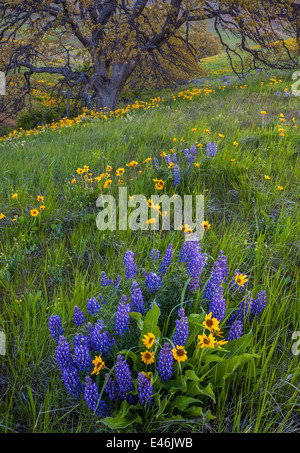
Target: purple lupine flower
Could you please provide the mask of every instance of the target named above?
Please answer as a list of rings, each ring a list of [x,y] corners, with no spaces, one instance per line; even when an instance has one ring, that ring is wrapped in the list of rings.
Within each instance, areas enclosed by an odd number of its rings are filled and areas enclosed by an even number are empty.
[[[169,154],[165,156],[166,162],[168,166],[171,162],[171,157]]]
[[[184,308],[180,308],[178,312],[179,319],[175,321],[176,327],[176,329],[174,334],[172,340],[175,346],[177,345],[180,346],[184,346],[187,340],[189,334],[188,319],[186,315],[185,316],[185,312]]]
[[[70,366],[66,368],[65,367],[62,373],[62,378],[66,387],[67,391],[75,397],[78,398],[80,397],[83,391],[83,386],[80,380],[79,376],[78,371],[75,367],[71,366]]]
[[[195,155],[193,154],[189,154],[188,163],[189,166],[193,164],[195,160]]]
[[[161,274],[165,274],[167,271],[172,261],[173,253],[173,245],[171,244],[169,244],[167,248],[161,264],[159,271]]]
[[[243,324],[246,317],[251,316],[253,302],[253,298],[251,292],[248,292],[243,298],[240,304],[239,309],[234,312],[229,319],[228,319],[226,324],[230,326],[237,320],[240,320]]]
[[[223,297],[223,286],[219,285],[218,289],[215,289],[213,293],[212,298],[209,304],[209,312],[212,312],[212,317],[216,318],[220,323],[224,318],[226,314],[226,301]]]
[[[264,289],[257,294],[257,298],[252,302],[250,317],[250,320],[253,320],[255,316],[258,316],[264,309],[267,303],[266,295],[266,291]]]
[[[171,161],[176,164],[177,164],[177,155],[178,154],[174,153],[173,154],[171,157]]]
[[[100,305],[96,298],[94,297],[90,298],[92,299],[88,299],[87,307],[87,311],[92,315],[96,315],[100,309]]]
[[[125,273],[126,279],[130,279],[130,278],[134,279],[136,277],[137,273],[137,267],[134,261],[134,254],[132,251],[128,250],[125,254],[123,258],[123,259],[125,266]]]
[[[134,389],[132,381],[131,372],[129,366],[126,361],[126,360],[122,355],[118,355],[116,359],[115,368],[116,381],[119,395],[123,399],[125,399],[128,392],[130,392]]]
[[[89,374],[92,371],[93,367],[93,363],[90,355],[90,351],[85,338],[80,335],[76,335],[74,343],[74,360],[79,370],[83,371]]]
[[[149,258],[151,260],[158,260],[160,257],[160,251],[155,249],[152,249],[150,253]]]
[[[206,264],[206,254],[203,254],[199,241],[185,241],[190,244],[185,250],[185,256],[181,255],[183,260],[187,260],[188,266],[188,274],[192,277],[189,283],[189,287],[190,291],[194,292],[198,290],[200,283],[200,277],[203,269]]]
[[[113,289],[114,288],[115,290],[116,288],[118,292],[121,286],[122,279],[121,275],[117,275],[114,281]]]
[[[93,338],[92,340],[93,332],[93,326],[90,321],[87,326],[87,333],[86,338],[87,344],[90,349],[93,349]]]
[[[64,331],[64,330],[62,327],[62,321],[60,317],[56,315],[52,315],[49,319],[48,323],[49,325],[49,330],[51,335],[54,339],[58,341],[60,335],[63,335]]]
[[[134,312],[138,312],[142,314],[143,314],[144,310],[144,300],[142,292],[140,288],[139,287],[137,282],[133,280],[132,283],[131,305],[133,313]]]
[[[138,392],[139,400],[143,406],[146,405],[152,406],[154,400],[153,395],[153,388],[150,382],[145,375],[141,372],[139,373],[138,374]]]
[[[107,416],[109,411],[108,412],[108,407],[104,400],[100,400],[100,395],[98,391],[98,387],[96,383],[89,377],[91,376],[86,376],[85,381],[84,394],[84,398],[87,405],[92,413],[96,413],[98,416],[103,417]]]
[[[176,186],[180,184],[180,170],[178,165],[175,165],[174,170],[174,186]]]
[[[189,149],[184,149],[183,151],[184,153],[184,157],[187,158],[188,158],[189,154]]]
[[[187,264],[189,262],[189,258],[190,248],[193,241],[185,241],[183,244],[180,254],[179,258],[179,262],[183,262]]]
[[[103,287],[108,286],[112,283],[112,280],[106,275],[105,271],[102,271],[101,274],[101,284]]]
[[[213,143],[209,142],[207,143],[206,154],[206,155],[210,157],[214,157],[217,153],[217,144],[215,140]]]
[[[107,355],[115,344],[115,340],[108,331],[104,331],[104,326],[103,321],[99,319],[95,325],[92,331],[91,348],[99,354],[103,355]]]
[[[118,399],[117,391],[116,388],[116,384],[112,376],[110,376],[105,386],[104,390],[108,395],[109,399],[113,401],[117,399]],[[106,373],[105,376],[105,380],[107,379],[108,375],[108,373]]]
[[[55,356],[58,365],[61,370],[63,370],[73,364],[73,360],[71,355],[70,346],[68,342],[62,334],[60,337],[59,335],[58,345],[56,349]]]
[[[153,157],[154,163],[156,168],[159,168],[159,164],[158,159],[154,157],[154,159]]]
[[[236,320],[232,325],[232,326],[229,333],[228,338],[227,337],[228,342],[239,339],[243,334],[243,324],[240,320]]]
[[[161,278],[155,273],[152,272],[147,275],[145,283],[145,286],[148,287],[150,292],[155,292],[162,284]]]
[[[77,305],[76,306],[75,304],[74,309],[73,319],[76,326],[79,327],[83,324],[84,324],[86,320],[84,315],[82,311],[81,311]]]
[[[190,147],[190,153],[194,155],[195,155],[197,150],[196,145],[192,144]]]
[[[211,276],[209,281],[204,290],[203,297],[210,300],[212,299],[214,291],[217,291],[222,282],[227,282],[227,278],[229,274],[226,257],[222,251],[220,251],[218,259],[215,262],[212,268],[211,272]]]
[[[121,338],[126,331],[127,331],[129,324],[129,318],[130,320],[129,313],[131,309],[130,304],[131,303],[125,303],[127,302],[127,298],[124,294],[123,296],[122,294],[120,302],[117,309],[115,325],[114,328],[117,334],[118,334]]]
[[[172,376],[172,372],[173,372],[172,368],[174,361],[174,359],[172,351],[170,346],[169,343],[164,343],[164,345],[161,349],[158,356],[157,369],[157,371],[161,379],[161,381],[165,381],[169,380]]]

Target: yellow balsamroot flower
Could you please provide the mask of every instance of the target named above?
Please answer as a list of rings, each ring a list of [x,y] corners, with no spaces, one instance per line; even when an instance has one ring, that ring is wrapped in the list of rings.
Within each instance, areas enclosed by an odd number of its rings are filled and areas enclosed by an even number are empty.
[[[30,213],[32,217],[35,217],[39,215],[39,211],[37,209],[34,209],[30,210]]]
[[[76,184],[77,182],[75,178],[74,177],[71,181],[72,184]]]
[[[14,193],[11,198],[13,199],[17,199],[18,195],[17,193]]]
[[[141,358],[142,362],[146,363],[147,365],[153,363],[154,361],[154,354],[150,351],[146,350],[145,352],[141,352]]]
[[[116,176],[120,176],[120,175],[124,174],[125,170],[124,168],[119,168],[116,172]]]
[[[44,201],[44,197],[39,195],[37,197],[37,201],[39,202],[43,202]]]
[[[149,198],[147,202],[148,207],[151,208],[155,205],[154,204],[153,201]]]
[[[183,362],[187,360],[187,352],[184,348],[183,346],[176,345],[176,348],[172,349],[173,356],[174,358],[178,363]]]
[[[119,184],[122,185],[124,185],[124,181],[123,180],[119,180]]]
[[[147,349],[151,348],[153,345],[155,341],[155,335],[153,333],[149,332],[148,331],[148,335],[145,334],[142,340],[143,343]]]
[[[89,170],[89,166],[84,165],[86,166],[83,167],[83,171],[87,173]]]
[[[216,340],[211,332],[208,337],[204,332],[203,335],[198,335],[198,343],[200,348],[214,348],[214,347]]]
[[[266,115],[266,111],[262,111],[260,112],[262,115]]]
[[[271,179],[270,176],[266,175],[264,175],[264,176],[266,180],[270,180]]]
[[[221,349],[224,344],[228,343],[228,341],[227,341],[223,339],[224,340],[220,340],[216,342],[216,346]]]
[[[282,186],[278,185],[277,188],[280,192],[281,191],[285,188]]]
[[[200,165],[199,162],[195,162],[197,163],[194,163],[194,166],[197,168],[199,168]]]
[[[220,133],[218,134],[220,138],[225,138],[225,135]]]
[[[1,220],[6,217],[3,213],[0,213],[0,220]]]
[[[85,173],[83,172],[85,171],[81,168],[79,168],[75,171],[79,174]]]
[[[164,186],[164,181],[160,180],[156,183],[156,184],[155,186],[157,190],[162,190]]]
[[[198,143],[197,146],[198,147],[202,147],[204,145],[202,143]]]
[[[238,142],[234,141],[233,144],[233,146],[237,147],[238,146]]]
[[[211,134],[211,131],[208,129],[204,129],[205,134],[206,133]]]
[[[171,161],[168,167],[170,169],[174,168],[175,164],[172,162]]]
[[[246,282],[247,283],[248,282],[247,275],[241,274],[236,273],[235,278],[234,278],[236,283],[240,286],[244,286]]]
[[[91,374],[95,374],[98,375],[100,371],[105,365],[105,364],[100,355],[99,356],[95,356],[95,360],[93,360],[94,365],[95,365],[94,369]]]
[[[207,315],[206,313],[205,316],[205,320],[203,323],[203,324],[208,330],[212,332],[213,331],[219,331],[219,322],[216,318],[212,318],[212,312],[211,312]]]
[[[192,128],[192,132],[196,132],[196,128]]]
[[[112,166],[108,165],[106,167],[106,171],[109,172],[112,170]]]
[[[231,159],[231,162],[235,162],[236,159]]]
[[[152,377],[152,372],[146,372],[142,371],[142,374],[147,378],[150,383],[151,383]]]
[[[153,218],[147,220],[147,224],[150,225],[156,223],[157,219]]]
[[[210,226],[209,222],[205,221],[203,221],[201,225],[203,226],[204,230],[207,230],[211,228],[211,224]]]
[[[192,230],[190,226],[186,224],[181,226],[181,230],[185,233],[192,233]]]
[[[107,180],[106,182],[105,180],[104,187],[105,188],[107,188],[111,185],[112,181],[113,180]]]
[[[176,142],[177,139],[175,138],[173,138],[173,142]]]
[[[46,206],[44,205],[40,205],[40,209],[39,207],[40,211],[41,211],[45,210]]]
[[[166,152],[163,151],[160,153],[161,157],[165,157],[166,156]]]

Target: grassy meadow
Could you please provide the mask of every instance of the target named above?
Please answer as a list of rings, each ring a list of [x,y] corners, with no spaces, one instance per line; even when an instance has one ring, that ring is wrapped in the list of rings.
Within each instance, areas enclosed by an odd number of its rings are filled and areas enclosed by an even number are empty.
[[[300,127],[299,98],[283,94],[291,90],[291,73],[257,73],[242,81],[226,70],[226,59],[217,66],[214,56],[205,63],[210,74],[199,83],[150,93],[142,93],[137,109],[125,108],[110,118],[87,117],[31,132],[22,131],[0,141],[1,176],[0,181],[0,329],[6,334],[6,355],[0,356],[0,432],[106,432],[111,429],[92,416],[84,402],[69,395],[62,382],[54,359],[55,343],[49,334],[48,319],[53,313],[62,317],[64,329],[75,336],[73,313],[75,304],[83,311],[88,299],[101,293],[108,299],[102,314],[110,327],[119,299],[101,286],[101,271],[112,277],[124,272],[123,257],[126,250],[133,250],[138,269],[146,268],[150,251],[154,248],[164,252],[171,241],[176,253],[185,241],[183,231],[124,231],[100,232],[96,226],[96,198],[102,193],[118,196],[118,190],[124,183],[129,195],[142,194],[148,198],[153,194],[205,194],[205,219],[211,226],[204,234],[201,245],[211,267],[221,250],[226,254],[230,276],[237,269],[248,276],[250,289],[267,291],[267,305],[260,317],[252,326],[250,343],[247,351],[258,356],[243,364],[215,392],[215,400],[206,405],[213,417],[207,418],[190,415],[161,420],[147,418],[147,424],[133,429],[151,432],[294,432],[299,430],[299,356],[292,354],[292,333],[300,329],[299,302],[299,238],[300,226],[299,195]],[[197,145],[195,164],[181,174],[181,185],[173,187],[173,170],[164,164],[164,155],[174,152],[178,155],[193,144]],[[180,304],[185,282],[175,263],[172,271],[177,277],[157,294],[157,301],[171,310]],[[205,156],[206,144],[214,141],[218,143],[218,154],[211,158]],[[106,166],[111,166],[111,184],[104,188],[105,177],[95,181],[94,176],[106,172]],[[197,296],[192,296],[194,310],[206,309]],[[91,173],[87,179],[76,170],[88,166]],[[155,188],[155,177],[165,182],[162,192]],[[231,82],[224,85],[223,74],[231,74]],[[117,168],[126,168],[121,178],[115,175]],[[161,162],[158,170],[152,162],[155,156]],[[136,166],[125,166],[132,161],[138,162]],[[228,304],[234,303],[226,292]],[[134,344],[134,332],[128,341]]]

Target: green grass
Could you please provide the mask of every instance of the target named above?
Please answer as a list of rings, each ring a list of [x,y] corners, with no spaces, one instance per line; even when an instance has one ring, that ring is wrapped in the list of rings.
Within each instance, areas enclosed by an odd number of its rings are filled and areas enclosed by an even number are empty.
[[[292,432],[299,429],[299,358],[291,353],[292,333],[299,330],[299,171],[300,139],[292,119],[300,126],[299,99],[274,96],[275,91],[290,88],[291,74],[280,74],[282,82],[275,85],[262,75],[250,78],[245,88],[231,86],[219,89],[219,79],[213,82],[214,94],[196,97],[192,100],[171,100],[167,91],[160,93],[167,101],[156,108],[135,113],[128,118],[114,118],[105,123],[94,121],[67,128],[0,144],[1,166],[0,193],[0,210],[6,217],[0,221],[0,287],[1,309],[0,327],[7,335],[7,354],[0,357],[0,431],[7,432],[91,432],[100,429],[89,416],[86,406],[69,397],[54,366],[54,344],[49,338],[47,317],[52,313],[62,316],[66,330],[71,329],[74,304],[83,308],[88,298],[101,292],[100,274],[103,269],[110,276],[122,271],[122,256],[127,249],[134,248],[139,266],[143,266],[152,247],[164,251],[170,239],[179,247],[183,240],[181,231],[164,234],[121,232],[101,233],[96,227],[96,193],[82,193],[70,183],[78,168],[87,165],[97,174],[109,163],[115,169],[135,159],[140,165],[146,157],[159,157],[160,151],[179,150],[196,141],[206,144],[208,140],[218,140],[219,153],[213,160],[202,159],[202,148],[198,148],[200,167],[194,169],[182,188],[182,194],[199,193],[205,195],[205,218],[212,224],[202,240],[203,250],[208,253],[210,265],[222,249],[226,254],[231,275],[237,267],[250,278],[249,285],[256,290],[266,289],[268,304],[259,322],[255,324],[250,351],[260,355],[260,360],[249,362],[236,372],[233,379],[218,392],[216,404],[211,409],[216,418],[206,426],[199,420],[188,420],[172,429],[193,431],[240,432]],[[140,193],[150,196],[155,189],[151,178],[156,172],[144,172],[137,177],[125,179],[129,194]],[[29,210],[38,206],[36,195],[44,195],[46,208],[37,218],[30,217]],[[280,112],[284,114],[289,126],[285,137],[279,137],[278,130]],[[115,311],[116,299],[108,303],[108,317]],[[115,181],[110,192],[117,195],[117,185]],[[9,220],[22,211],[16,222]],[[10,196],[16,192],[19,198],[13,201]],[[211,129],[211,136],[204,132],[205,127]],[[171,182],[166,190],[173,193]],[[263,117],[260,113],[263,109],[268,113]],[[161,430],[171,429],[167,424]]]

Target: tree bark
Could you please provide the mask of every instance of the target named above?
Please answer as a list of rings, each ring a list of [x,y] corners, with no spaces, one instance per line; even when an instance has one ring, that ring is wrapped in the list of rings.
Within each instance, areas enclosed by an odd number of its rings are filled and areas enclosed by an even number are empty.
[[[120,62],[113,64],[111,77],[109,77],[108,68],[104,66],[103,61],[98,61],[95,65],[94,80],[92,85],[95,92],[96,100],[96,107],[97,111],[108,111],[116,109],[121,92],[126,82],[136,66],[137,62],[121,63]]]

